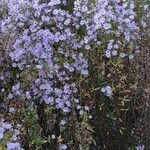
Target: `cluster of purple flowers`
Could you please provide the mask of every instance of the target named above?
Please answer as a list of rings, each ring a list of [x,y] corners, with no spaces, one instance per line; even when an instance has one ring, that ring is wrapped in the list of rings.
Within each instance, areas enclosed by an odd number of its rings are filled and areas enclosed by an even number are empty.
[[[106,86],[105,86],[101,88],[101,92],[105,94],[106,96],[111,97],[112,97],[112,88],[108,85]]]
[[[21,146],[19,142],[20,138],[19,136],[20,132],[21,125],[18,124],[16,129],[14,129],[10,123],[6,122],[4,122],[4,119],[1,119],[0,122],[0,140],[4,140],[2,139],[6,137],[4,136],[8,136],[6,135],[9,134],[11,135],[9,140],[6,145],[8,150],[13,150],[13,149],[17,150],[21,150]]]
[[[4,50],[4,54],[0,58],[0,63],[6,65],[6,69],[0,72],[0,79],[2,87],[1,91],[2,93],[7,92],[3,94],[4,103],[13,100],[15,97],[27,100],[31,103],[38,99],[42,102],[59,110],[66,114],[71,112],[72,108],[76,108],[81,116],[82,116],[85,111],[89,113],[89,118],[92,118],[87,107],[80,106],[80,98],[77,96],[78,90],[77,80],[75,76],[77,74],[84,77],[87,77],[89,73],[88,68],[88,59],[87,55],[89,51],[92,51],[92,45],[99,45],[103,39],[99,39],[99,35],[103,32],[107,35],[111,35],[113,39],[106,42],[107,47],[104,53],[107,58],[110,58],[116,56],[123,58],[127,55],[131,60],[134,56],[132,54],[123,52],[126,45],[132,45],[133,49],[135,49],[135,44],[137,39],[140,38],[139,31],[139,27],[135,20],[136,14],[134,10],[134,1],[128,2],[122,2],[119,0],[99,0],[92,4],[89,0],[76,0],[74,3],[74,8],[72,14],[60,8],[59,5],[66,5],[68,1],[62,0],[52,0],[46,3],[41,3],[35,0],[32,1],[28,0],[1,0],[0,5],[0,14],[3,14],[0,19],[0,35],[2,40],[9,36],[10,40]],[[112,91],[111,87],[107,86],[102,88],[102,92],[111,97],[112,95]],[[10,150],[20,146],[18,143],[10,143],[6,144]],[[0,139],[3,139],[4,127],[0,131]],[[59,149],[67,149],[66,145],[62,144]],[[5,85],[10,82],[13,77],[13,81],[6,89]],[[142,23],[144,27],[147,27],[143,17]],[[66,121],[62,120],[59,124],[65,125]],[[17,70],[16,75],[12,74],[12,70]],[[14,112],[14,108],[10,108],[9,111]],[[145,10],[147,11],[149,7],[145,6]],[[6,60],[10,63],[5,64]],[[84,34],[80,33],[81,29]]]

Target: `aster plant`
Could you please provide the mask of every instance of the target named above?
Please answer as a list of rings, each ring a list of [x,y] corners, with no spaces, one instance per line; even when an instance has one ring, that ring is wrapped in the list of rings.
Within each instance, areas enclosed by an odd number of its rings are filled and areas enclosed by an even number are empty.
[[[129,1],[115,0],[73,0],[69,1],[65,0],[0,0],[0,79],[1,83],[0,88],[0,105],[1,109],[0,118],[0,149],[16,150],[29,149],[55,150],[56,149],[64,150],[68,149],[73,150],[82,149],[108,149],[105,140],[98,138],[97,125],[103,130],[101,122],[97,123],[97,119],[106,117],[106,123],[112,131],[117,130],[118,137],[123,135],[124,131],[128,139],[128,132],[132,130],[132,125],[127,133],[123,124],[126,120],[122,120],[121,115],[125,116],[126,112],[127,106],[132,99],[135,88],[131,88],[127,80],[130,78],[125,71],[127,62],[132,62],[137,52],[140,52],[140,42],[144,33],[148,28],[149,8],[148,1],[144,1],[140,4],[133,0]],[[107,129],[106,133],[102,133],[101,137],[111,134]],[[127,88],[125,94],[121,91]],[[134,79],[130,82],[135,85]]]

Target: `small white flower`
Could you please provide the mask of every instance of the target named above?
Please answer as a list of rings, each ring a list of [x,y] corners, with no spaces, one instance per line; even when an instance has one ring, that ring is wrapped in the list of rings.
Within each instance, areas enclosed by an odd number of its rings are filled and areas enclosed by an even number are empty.
[[[4,87],[2,90],[1,88],[1,92],[4,92],[5,91]]]
[[[92,119],[92,115],[89,115],[89,119]]]
[[[9,113],[15,113],[15,109],[16,108],[13,107],[9,108]]]
[[[66,124],[66,121],[65,120],[61,120],[60,124],[62,125],[62,126]]]
[[[55,139],[56,137],[53,133],[51,137],[53,139]]]
[[[87,106],[86,106],[83,108],[87,111],[89,111],[89,107]]]

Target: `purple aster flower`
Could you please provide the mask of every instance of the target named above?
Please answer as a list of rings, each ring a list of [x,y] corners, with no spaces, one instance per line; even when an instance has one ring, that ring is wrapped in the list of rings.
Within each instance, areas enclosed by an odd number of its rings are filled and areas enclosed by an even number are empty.
[[[105,52],[105,56],[108,58],[111,58],[111,51],[110,50],[106,50]]]
[[[10,142],[8,143],[7,144],[7,150],[15,150],[13,149],[18,150],[22,149],[21,148],[20,143],[14,143],[16,142],[12,143],[14,142]]]
[[[63,112],[67,113],[71,111],[70,110],[68,107],[64,107],[63,110]]]

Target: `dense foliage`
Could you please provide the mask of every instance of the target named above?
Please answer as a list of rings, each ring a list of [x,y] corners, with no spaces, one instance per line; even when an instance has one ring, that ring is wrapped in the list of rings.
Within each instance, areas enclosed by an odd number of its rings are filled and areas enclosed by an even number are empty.
[[[28,150],[34,150],[38,149],[45,150],[53,150],[58,149],[63,150],[67,149],[72,150],[93,150],[100,149],[120,150],[133,149],[142,142],[135,133],[135,122],[137,118],[133,113],[136,101],[138,83],[135,77],[136,67],[133,65],[135,60],[136,54],[142,52],[141,44],[143,37],[148,36],[150,15],[149,10],[149,2],[145,0],[60,0],[51,0],[47,1],[29,0],[1,0],[0,3],[0,103],[0,149],[5,150],[19,150],[23,149]]]

